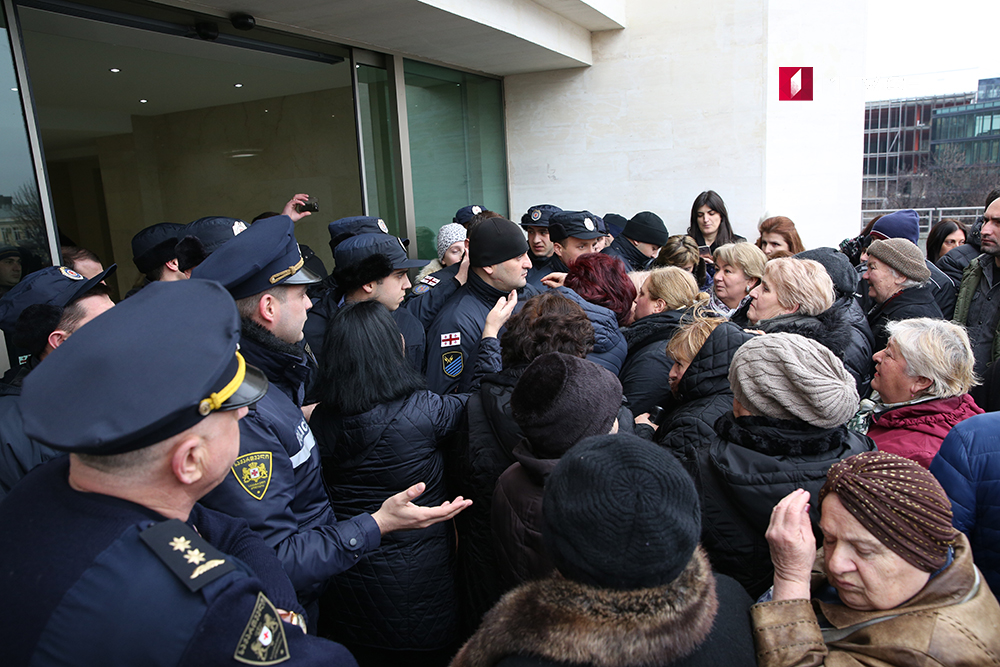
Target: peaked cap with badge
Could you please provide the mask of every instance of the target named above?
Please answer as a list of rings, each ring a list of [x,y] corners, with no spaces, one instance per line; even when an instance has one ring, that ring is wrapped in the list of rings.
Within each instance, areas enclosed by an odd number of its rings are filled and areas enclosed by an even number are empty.
[[[75,453],[110,455],[136,450],[167,439],[192,427],[214,411],[232,410],[253,404],[267,391],[267,381],[262,372],[247,364],[237,350],[241,323],[233,300],[219,284],[198,280],[153,284],[75,332],[25,379],[20,404],[27,435],[55,449]],[[52,401],[53,387],[75,387],[75,391],[65,393],[59,401]]]
[[[187,226],[175,223],[164,222],[147,227],[141,230],[132,238],[131,245],[134,264],[141,273],[148,274],[161,265],[177,256],[176,247],[179,241],[184,237],[187,230]]]
[[[549,220],[550,239],[555,242],[560,242],[570,237],[586,240],[595,239],[605,235],[600,229],[602,223],[598,223],[599,217],[592,213],[585,211],[561,211],[553,214]]]
[[[521,218],[521,227],[548,227],[551,216],[555,213],[561,212],[563,209],[553,205],[547,204],[541,204],[530,207],[527,211]]]
[[[319,283],[323,279],[303,265],[304,261],[294,234],[294,222],[284,215],[261,220],[217,250],[193,271],[192,278],[217,281],[223,285],[236,300],[255,295],[279,285],[303,285]]]
[[[477,205],[470,205],[460,208],[455,215],[452,222],[465,226],[471,221],[474,216],[479,214],[486,210],[482,205],[475,204]]]
[[[31,305],[42,304],[64,307],[79,298],[115,271],[118,266],[114,264],[92,278],[88,279],[73,270],[63,266],[47,267],[26,276],[0,299],[0,329],[11,332],[22,312]]]

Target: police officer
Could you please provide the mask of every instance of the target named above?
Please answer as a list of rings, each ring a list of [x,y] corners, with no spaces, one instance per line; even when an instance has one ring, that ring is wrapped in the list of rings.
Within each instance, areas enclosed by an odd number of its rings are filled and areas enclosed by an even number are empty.
[[[643,211],[632,217],[626,224],[621,234],[616,237],[609,247],[605,248],[602,253],[616,257],[624,263],[627,271],[642,271],[648,269],[652,261],[657,255],[661,246],[665,244],[669,236],[666,226],[660,217],[654,213],[647,211]]]
[[[211,216],[198,219],[188,224],[183,232],[181,238],[176,247],[179,270],[189,277],[193,269],[201,263],[216,250],[248,228],[247,222],[239,219],[222,216]]]
[[[588,211],[561,211],[551,214],[549,220],[549,236],[553,244],[554,255],[549,264],[548,270],[535,272],[530,278],[531,285],[542,288],[541,280],[550,273],[565,273],[579,255],[596,252],[597,241],[605,235],[599,228],[598,217]]]
[[[226,480],[203,499],[204,505],[244,519],[273,547],[304,603],[314,601],[328,578],[352,566],[362,554],[380,544],[381,534],[392,530],[421,527],[450,518],[469,503],[462,501],[428,509],[406,504],[419,494],[419,484],[385,501],[375,515],[364,514],[339,523],[335,518],[322,481],[320,459],[314,438],[301,410],[308,367],[305,351],[298,345],[310,303],[305,289],[320,279],[303,267],[304,262],[295,239],[292,221],[284,215],[259,221],[215,252],[193,272],[193,277],[221,282],[236,301],[241,318],[241,353],[267,375],[272,387],[250,416],[240,422],[240,451]]]
[[[134,265],[145,276],[143,284],[131,290],[126,294],[126,299],[150,283],[158,281],[173,281],[185,279],[189,276],[179,269],[176,247],[187,231],[187,226],[181,224],[164,222],[149,226],[141,230],[132,238],[131,244]]]
[[[30,274],[0,300],[0,325],[16,348],[28,355],[23,364],[11,367],[0,386],[0,500],[29,471],[56,456],[56,452],[25,435],[19,403],[23,380],[76,331],[113,306],[107,286],[101,282],[117,268],[113,265],[89,280],[67,267],[48,267]],[[80,391],[90,391],[89,385],[74,388]]]
[[[25,380],[22,401],[27,435],[70,454],[52,461],[28,475],[0,505],[0,530],[7,546],[0,554],[0,586],[8,603],[0,608],[5,664],[156,665],[210,665],[269,664],[354,666],[356,662],[342,646],[302,633],[303,611],[274,553],[243,522],[199,506],[198,499],[227,476],[238,449],[238,421],[267,389],[267,380],[238,354],[239,318],[230,296],[217,284],[194,280],[172,285],[154,283],[75,334]]]
[[[544,276],[551,272],[548,267],[554,254],[553,244],[549,234],[549,222],[552,214],[563,210],[558,207],[547,204],[540,204],[529,208],[521,218],[521,226],[528,235],[529,253],[532,263],[532,268],[529,272],[528,282],[537,282],[534,277],[540,273]]]
[[[486,316],[501,298],[508,298],[511,292],[525,288],[527,272],[531,267],[525,235],[514,222],[501,218],[490,218],[472,227],[469,232],[469,255],[471,267],[467,283],[449,300],[427,332],[427,353],[426,372],[429,388],[436,393],[467,392],[471,386],[476,355]],[[538,292],[533,287],[524,292],[524,299]]]

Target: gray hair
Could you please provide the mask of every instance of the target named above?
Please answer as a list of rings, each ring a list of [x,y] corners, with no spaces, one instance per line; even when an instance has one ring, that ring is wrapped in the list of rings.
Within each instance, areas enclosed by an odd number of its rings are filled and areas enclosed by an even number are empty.
[[[945,398],[965,394],[979,382],[973,371],[975,360],[966,329],[962,326],[946,320],[930,318],[914,318],[887,323],[886,327],[890,340],[895,342],[906,364],[906,372],[911,377],[924,377],[932,381],[927,394],[939,398]]]

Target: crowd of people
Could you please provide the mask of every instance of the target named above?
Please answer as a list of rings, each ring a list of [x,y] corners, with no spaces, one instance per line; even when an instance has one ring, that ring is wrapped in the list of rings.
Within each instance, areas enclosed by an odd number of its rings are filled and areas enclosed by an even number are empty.
[[[708,190],[695,197],[684,233],[673,234],[653,211],[627,217],[538,204],[514,222],[480,205],[464,206],[439,230],[434,260],[415,259],[381,219],[358,215],[329,222],[332,268],[295,239],[295,225],[310,215],[305,193],[250,222],[221,216],[145,227],[132,240],[133,261],[143,277],[116,306],[105,280],[116,270],[83,248],[63,248],[63,265],[23,271],[17,248],[0,248],[0,323],[13,365],[0,382],[0,531],[8,541],[0,560],[9,664],[308,664],[341,666],[736,665],[1000,665],[1000,377],[1000,191],[991,192],[975,226],[944,219],[930,229],[923,253],[918,213],[906,209],[876,218],[838,248],[807,248],[788,216],[764,216],[755,243],[735,234],[722,196]]]

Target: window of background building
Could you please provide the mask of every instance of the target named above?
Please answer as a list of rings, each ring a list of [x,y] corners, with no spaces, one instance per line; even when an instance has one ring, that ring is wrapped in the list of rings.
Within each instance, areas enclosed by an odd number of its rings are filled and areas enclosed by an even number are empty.
[[[404,64],[407,119],[418,254],[424,258],[436,257],[436,235],[441,226],[451,222],[456,210],[470,204],[480,204],[508,218],[507,182],[501,81],[406,59]]]
[[[16,246],[22,251],[22,274],[51,264],[52,260],[42,213],[41,201],[28,139],[28,132],[21,101],[21,94],[17,80],[6,20],[0,8],[0,33],[4,42],[0,48],[0,156],[0,246]],[[12,285],[2,283],[10,281],[0,276],[0,295]]]
[[[139,276],[131,261],[130,237],[145,226],[166,221],[184,223],[213,214],[250,220],[264,211],[279,211],[293,194],[305,191],[319,199],[320,211],[297,224],[296,237],[331,265],[326,224],[334,219],[363,212],[349,51],[331,44],[315,45],[320,51],[273,47],[246,48],[23,7],[19,13],[56,220],[60,230],[78,244],[97,252],[106,265],[117,261],[119,290],[123,295]],[[149,8],[149,12],[171,12],[169,8]]]

